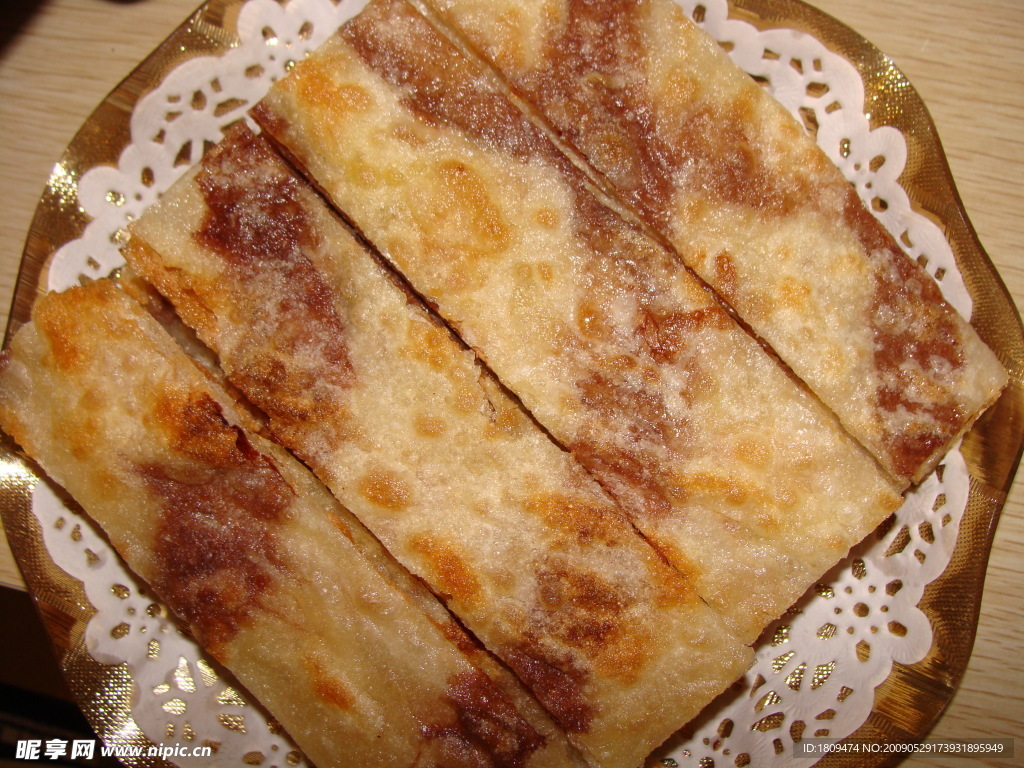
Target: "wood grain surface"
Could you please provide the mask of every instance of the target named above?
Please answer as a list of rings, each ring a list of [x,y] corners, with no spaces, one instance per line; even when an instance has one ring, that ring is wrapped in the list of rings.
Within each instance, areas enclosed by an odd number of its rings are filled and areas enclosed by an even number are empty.
[[[920,92],[935,121],[963,202],[984,246],[1020,307],[1024,291],[1024,138],[1024,3],[1018,0],[815,0],[815,4],[862,34],[890,56]],[[0,205],[0,320],[5,324],[25,237],[39,196],[54,164],[82,122],[116,84],[194,10],[197,0],[16,0],[5,4],[0,23]],[[1024,625],[1024,478],[1019,476],[1000,520],[992,550],[974,653],[958,693],[931,735],[936,738],[1024,737],[1024,645],[1019,634]],[[1024,765],[1024,741],[1020,739],[1014,759],[911,758],[903,766]],[[18,588],[23,583],[5,542],[0,541],[0,583]]]

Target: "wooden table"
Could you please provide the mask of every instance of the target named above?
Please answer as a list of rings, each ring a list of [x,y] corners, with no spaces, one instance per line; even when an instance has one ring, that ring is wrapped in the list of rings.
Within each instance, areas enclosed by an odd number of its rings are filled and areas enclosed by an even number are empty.
[[[848,24],[889,54],[914,84],[931,110],[964,202],[981,239],[1020,307],[1024,295],[1024,262],[1019,255],[1024,233],[1024,5],[1020,0],[886,0],[817,0],[817,6]],[[7,3],[0,24],[0,197],[0,319],[5,323],[24,240],[37,200],[54,163],[79,126],[105,94],[192,11],[198,0],[16,0],[14,11]],[[932,735],[940,737],[1024,736],[1024,648],[1019,635],[1024,621],[1024,474],[1018,478],[1001,518],[991,558],[974,654],[959,692]],[[0,543],[0,583],[18,587],[23,583],[4,543]],[[961,761],[935,759],[906,761],[907,766],[961,765]],[[990,765],[1024,765],[1024,738],[1014,761],[991,761]]]

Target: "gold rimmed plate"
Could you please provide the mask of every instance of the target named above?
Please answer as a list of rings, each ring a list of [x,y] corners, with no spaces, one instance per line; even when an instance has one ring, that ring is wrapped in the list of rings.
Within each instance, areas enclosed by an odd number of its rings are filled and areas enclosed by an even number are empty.
[[[873,126],[890,125],[900,130],[908,145],[908,162],[900,180],[915,210],[939,224],[949,242],[974,305],[972,323],[1009,369],[1010,388],[964,440],[962,451],[972,476],[971,492],[953,557],[943,574],[928,587],[920,606],[931,622],[935,638],[928,656],[914,665],[895,664],[887,680],[876,689],[873,713],[852,737],[886,741],[912,741],[926,734],[949,702],[967,665],[973,643],[987,560],[996,524],[1024,447],[1024,333],[1014,305],[967,219],[933,125],[919,96],[891,61],[861,37],[827,15],[795,0],[732,0],[732,14],[762,29],[779,27],[803,30],[855,65],[863,81]],[[122,149],[130,143],[129,122],[136,102],[186,59],[225,52],[236,42],[234,27],[244,0],[210,0],[188,19],[95,109],[58,163],[61,174],[52,179],[40,201],[28,235],[7,335],[27,320],[35,298],[46,283],[48,261],[58,247],[81,236],[88,222],[77,203],[77,181],[95,165],[116,165]],[[131,676],[123,667],[112,667],[95,662],[84,646],[84,629],[93,611],[80,584],[53,563],[30,507],[31,489],[37,480],[35,471],[19,459],[12,446],[5,446],[0,467],[0,513],[28,587],[42,611],[73,690],[100,736],[109,743],[148,743],[131,718]],[[880,754],[861,764],[883,764],[897,760],[898,756]],[[843,758],[825,758],[824,766]]]

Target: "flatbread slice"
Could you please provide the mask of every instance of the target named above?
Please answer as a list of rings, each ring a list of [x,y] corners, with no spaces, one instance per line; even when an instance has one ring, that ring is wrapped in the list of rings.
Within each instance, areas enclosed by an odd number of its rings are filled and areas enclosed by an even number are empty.
[[[31,323],[20,330],[0,359],[0,424],[100,525],[131,568],[187,623],[197,639],[263,703],[318,766],[432,766],[450,768],[577,765],[568,746],[533,703],[522,709],[499,686],[513,685],[503,672],[497,682],[473,662],[482,653],[435,600],[399,573],[396,565],[298,461],[242,425],[245,419],[148,314],[107,279],[39,299]],[[548,725],[539,732],[524,715]]]
[[[928,272],[905,255],[896,240],[862,204],[856,191],[802,127],[671,0],[424,0],[499,68],[509,82],[535,106],[566,142],[578,149],[645,221],[669,240],[687,266],[696,271],[838,416],[847,429],[899,480],[919,482],[1000,393],[1008,378],[997,358],[945,300]]]
[[[692,586],[639,537],[621,512],[582,468],[535,425],[443,326],[432,318],[349,231],[323,201],[261,138],[238,128],[133,224],[126,256],[131,266],[155,284],[216,353],[229,379],[269,416],[269,430],[317,473],[340,499],[408,569],[439,594],[464,625],[528,685],[581,749],[602,767],[633,768],[748,668],[753,655],[700,599]]]
[[[900,497],[879,467],[728,315],[666,250],[600,202],[588,188],[584,175],[510,102],[501,83],[479,63],[462,55],[405,2],[380,0],[362,12],[275,86],[253,111],[260,124],[483,359],[540,423],[612,492],[639,530],[680,570],[693,579],[699,593],[744,640],[752,640],[855,544],[899,506]]]

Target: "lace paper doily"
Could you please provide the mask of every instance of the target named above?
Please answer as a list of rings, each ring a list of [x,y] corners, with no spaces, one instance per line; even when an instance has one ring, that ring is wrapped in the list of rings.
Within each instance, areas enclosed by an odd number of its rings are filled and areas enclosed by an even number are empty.
[[[863,543],[790,612],[767,630],[757,649],[757,662],[748,675],[706,710],[688,730],[656,754],[650,764],[708,767],[810,765],[806,759],[793,760],[792,742],[810,736],[842,738],[859,729],[873,708],[874,688],[888,676],[893,661],[909,664],[922,660],[932,643],[931,626],[917,606],[925,589],[948,565],[968,498],[969,478],[963,458],[954,450],[932,476],[911,494],[890,525]],[[180,65],[134,107],[130,141],[116,167],[95,167],[79,183],[79,202],[92,220],[82,237],[65,245],[51,258],[46,287],[60,291],[86,277],[104,276],[123,263],[118,250],[127,226],[218,138],[223,127],[241,118],[279,76],[365,5],[365,0],[292,0],[283,7],[272,0],[249,0],[237,20],[239,44],[220,57],[199,57]],[[88,520],[66,507],[45,483],[38,484],[32,507],[43,528],[45,545],[55,563],[82,582],[96,613],[86,628],[86,648],[100,663],[125,663],[138,690],[131,707],[136,725],[156,744],[212,745],[218,750],[210,765],[297,766],[303,759],[256,703],[225,681],[192,640],[178,630],[165,611],[133,577]],[[898,179],[908,156],[903,136],[895,128],[871,128],[864,112],[864,85],[853,66],[808,35],[790,30],[762,30],[729,17],[727,0],[679,0],[681,6],[724,45],[740,66],[763,83],[806,126],[904,248],[938,280],[945,297],[967,318],[972,304],[944,235],[933,222],[913,211]],[[203,761],[175,758],[185,765]]]

